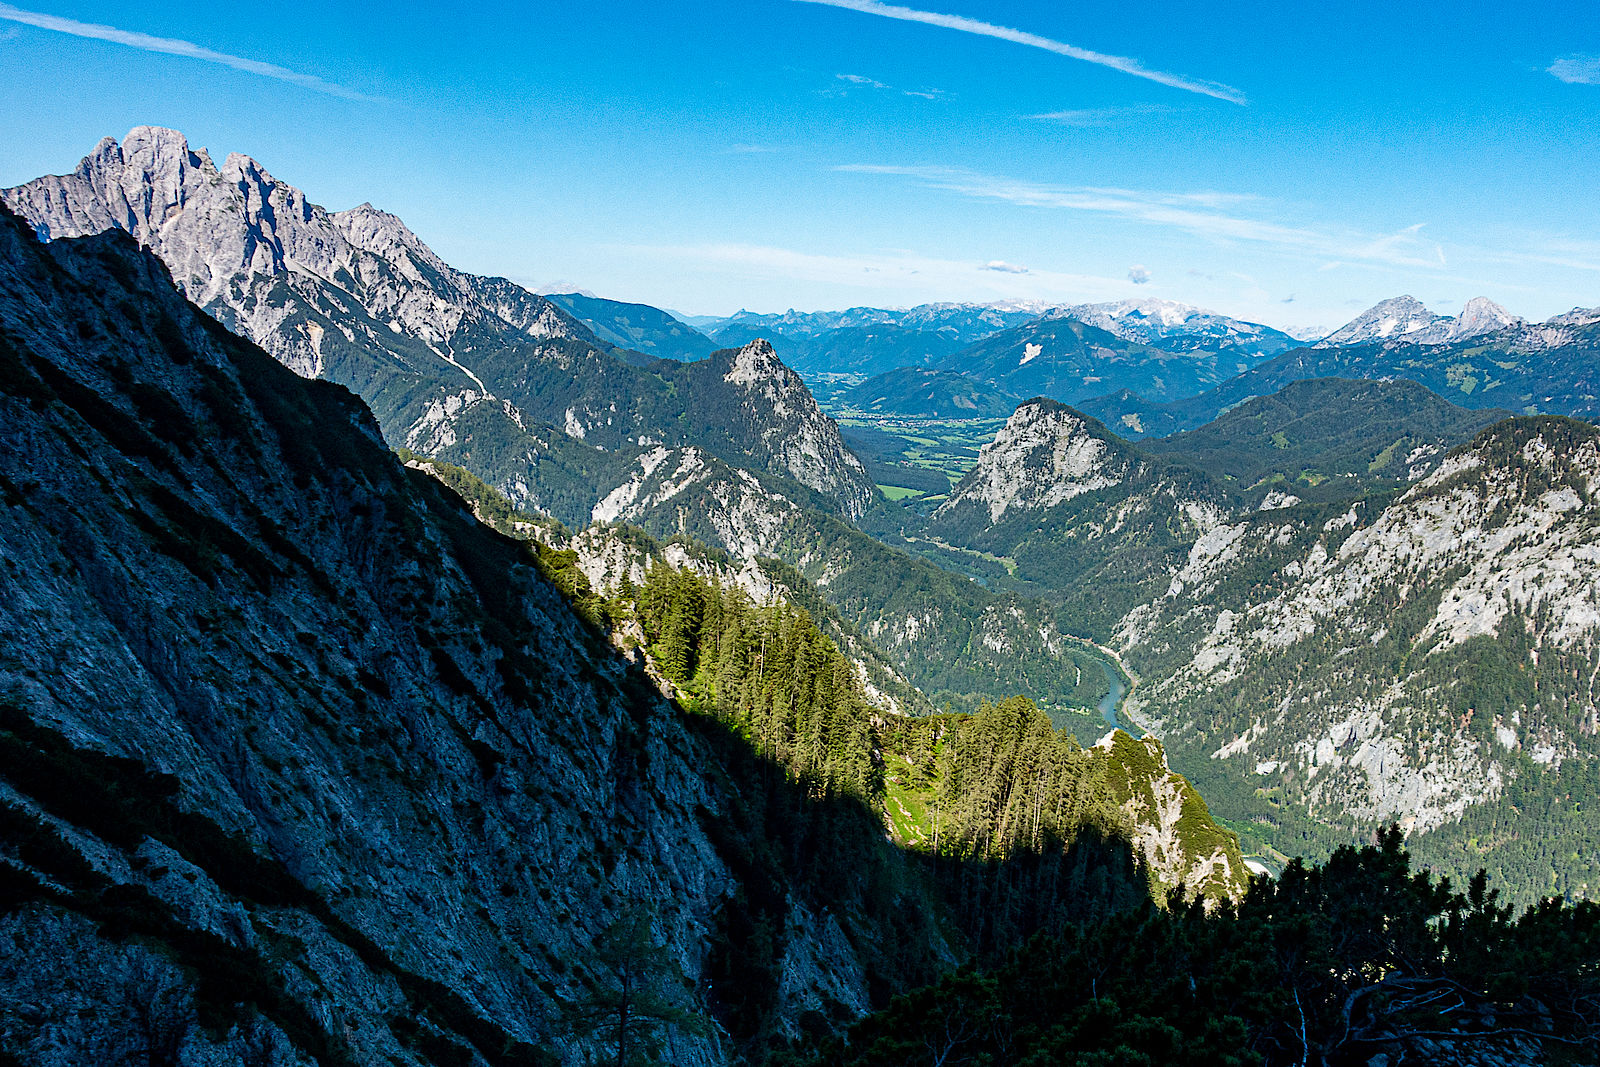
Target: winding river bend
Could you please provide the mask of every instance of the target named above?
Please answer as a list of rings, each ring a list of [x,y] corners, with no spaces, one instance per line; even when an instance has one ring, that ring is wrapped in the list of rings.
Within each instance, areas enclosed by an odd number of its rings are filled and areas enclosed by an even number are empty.
[[[1098,644],[1090,645],[1107,658],[1100,661],[1100,667],[1104,671],[1108,685],[1108,692],[1097,705],[1098,712],[1110,727],[1123,730],[1135,738],[1143,737],[1144,733],[1140,728],[1125,720],[1120,713],[1127,697],[1131,693],[1133,676],[1127,673],[1119,657],[1113,650]]]

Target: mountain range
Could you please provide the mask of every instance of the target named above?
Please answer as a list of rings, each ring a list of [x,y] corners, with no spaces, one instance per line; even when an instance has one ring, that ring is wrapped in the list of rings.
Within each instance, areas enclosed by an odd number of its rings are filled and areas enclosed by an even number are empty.
[[[21,221],[0,209],[0,396],[7,446],[1,468],[6,691],[0,698],[0,924],[11,947],[0,962],[0,1039],[8,1055],[53,1064],[208,1057],[224,1062],[540,1064],[609,1047],[603,1019],[582,1023],[620,958],[647,960],[655,1024],[693,1062],[725,1063],[787,1036],[837,1028],[969,953],[997,953],[1033,932],[1131,905],[1182,882],[1224,899],[1244,884],[1236,845],[1151,743],[1122,739],[1084,750],[1023,701],[943,725],[969,731],[966,763],[937,793],[904,780],[894,803],[943,804],[942,844],[908,853],[885,834],[925,835],[923,821],[891,814],[873,759],[887,753],[909,774],[925,756],[881,728],[886,709],[804,611],[768,581],[758,605],[733,580],[738,567],[609,530],[575,541],[495,494],[391,454],[371,413],[343,386],[300,378],[184,301],[165,268],[121,232],[39,244]],[[1023,801],[994,810],[987,801],[1019,752],[1057,764],[1048,824]],[[680,608],[708,597],[728,626],[679,628]],[[586,576],[621,558],[615,598],[597,596]],[[501,529],[552,532],[549,547],[504,536]],[[1027,869],[997,866],[1000,856],[1027,854]],[[1002,746],[980,763],[976,741]]]
[[[220,169],[175,131],[141,127],[120,144],[107,138],[70,176],[43,178],[3,194],[44,239],[123,229],[162,258],[187,297],[304,376],[325,378],[355,389],[371,405],[391,443],[471,465],[518,502],[582,524],[610,488],[604,484],[644,449],[689,444],[821,492],[844,514],[859,514],[873,498],[872,483],[796,378],[763,348],[748,347],[707,363],[636,366],[556,304],[508,281],[463,274],[443,263],[398,219],[366,205],[330,214],[244,156],[230,155]]]
[[[241,154],[218,165],[175,132],[146,126],[98,145],[74,172],[3,191],[0,258],[0,940],[0,1056],[31,1063],[150,1062],[549,1064],[617,1057],[628,1025],[671,1062],[906,1062],[910,1050],[1014,1062],[1007,1013],[969,1014],[1012,981],[1075,1005],[1026,1049],[1205,1063],[1248,1046],[1270,1063],[1310,1062],[1312,1029],[1329,1061],[1530,1064],[1593,1045],[1591,949],[1600,911],[1546,903],[1514,923],[1509,905],[1599,893],[1600,441],[1595,408],[1597,312],[1528,323],[1479,298],[1452,319],[1396,297],[1316,343],[1163,300],[1075,306],[949,304],[700,320],[581,293],[546,295],[450,268],[398,219],[368,205],[330,213]],[[934,449],[951,426],[978,452],[959,478],[894,460],[888,437]],[[916,470],[938,488],[897,504],[874,484]],[[906,1016],[944,1022],[943,1045],[904,1043]],[[806,380],[827,382],[841,430]],[[1101,1004],[1101,978],[1136,1007]],[[1409,875],[1400,837],[1432,874]]]
[[[1465,304],[1459,317],[1440,316],[1431,312],[1419,302],[1407,295],[1382,301],[1338,330],[1319,341],[1315,347],[1338,347],[1392,339],[1421,344],[1449,343],[1492,333],[1523,324],[1522,320],[1486,298],[1476,296]]]

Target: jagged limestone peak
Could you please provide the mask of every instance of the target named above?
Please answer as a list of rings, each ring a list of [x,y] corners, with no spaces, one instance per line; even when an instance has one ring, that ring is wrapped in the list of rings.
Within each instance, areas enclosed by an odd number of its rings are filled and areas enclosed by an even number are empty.
[[[801,483],[839,499],[848,517],[859,517],[872,502],[874,491],[864,465],[845,444],[834,421],[824,414],[798,374],[782,362],[770,341],[758,338],[741,347],[712,355],[723,382],[767,412],[763,425],[751,427],[789,475]]]
[[[734,351],[724,378],[729,382],[737,384],[752,384],[760,381],[778,379],[786,384],[792,380],[798,382],[798,376],[781,361],[771,343],[766,338],[758,338]]]
[[[1048,508],[1088,491],[1117,484],[1126,474],[1127,464],[1099,422],[1061,403],[1038,397],[1019,406],[993,441],[981,448],[978,462],[935,513],[936,517],[975,504],[987,509],[991,522],[998,522],[1010,510]]]

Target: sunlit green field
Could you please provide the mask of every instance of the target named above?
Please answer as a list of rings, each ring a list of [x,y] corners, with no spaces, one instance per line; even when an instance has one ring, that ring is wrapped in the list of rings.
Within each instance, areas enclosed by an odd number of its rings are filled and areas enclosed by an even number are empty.
[[[944,498],[945,485],[927,475],[937,474],[953,485],[976,463],[980,448],[991,441],[1005,419],[927,420],[877,416],[850,409],[825,405],[825,410],[837,420],[848,443],[870,466],[879,487],[890,500],[927,502]],[[909,476],[895,477],[896,471],[910,472]]]
[[[889,500],[896,502],[921,495],[921,491],[917,489],[880,483],[876,486]]]

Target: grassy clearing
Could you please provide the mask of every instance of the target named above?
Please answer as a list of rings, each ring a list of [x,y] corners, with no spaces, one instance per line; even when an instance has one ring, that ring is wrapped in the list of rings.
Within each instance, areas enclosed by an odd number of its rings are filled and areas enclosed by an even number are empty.
[[[916,777],[915,771],[904,757],[891,753],[885,753],[885,813],[890,823],[893,835],[899,841],[914,845],[927,843],[931,839],[932,821],[927,806],[928,794],[911,786]]]

